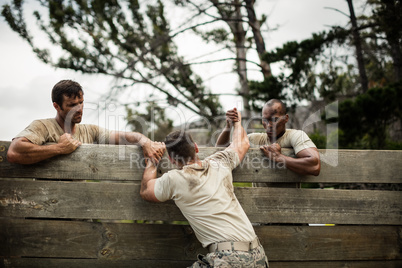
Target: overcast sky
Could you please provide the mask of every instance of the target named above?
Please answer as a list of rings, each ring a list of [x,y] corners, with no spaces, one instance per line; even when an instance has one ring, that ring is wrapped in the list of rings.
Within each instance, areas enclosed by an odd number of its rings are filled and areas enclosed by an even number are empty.
[[[43,63],[36,58],[28,44],[21,39],[16,33],[12,32],[1,16],[0,21],[0,73],[1,77],[0,92],[0,140],[10,140],[35,119],[55,117],[55,112],[49,95],[54,84],[63,79],[71,79],[77,81],[83,86],[85,93],[85,103],[83,123],[98,124],[105,127],[123,130],[127,129],[124,119],[125,113],[116,103],[107,103],[100,101],[100,97],[112,86],[113,80],[97,75],[83,75],[79,73],[66,70],[57,70]],[[337,8],[348,14],[347,2],[342,0],[258,0],[257,10],[259,14],[264,13],[268,15],[268,24],[273,28],[279,25],[279,31],[264,33],[267,50],[280,46],[285,42],[293,40],[300,40],[310,37],[312,32],[318,32],[328,29],[328,25],[346,25],[347,17],[333,10],[325,9],[325,7]],[[206,82],[206,86],[210,88],[213,93],[234,93],[237,85],[237,79],[232,76],[221,75]],[[197,58],[202,50],[202,44],[180,37],[177,40],[180,53],[187,59]],[[137,87],[135,93],[124,97],[128,102],[146,99],[149,92],[146,88]],[[180,121],[193,120],[195,116],[173,108],[168,112]],[[209,66],[199,66],[194,70],[204,77],[213,77],[219,70],[213,69]],[[222,96],[221,100],[226,110],[234,106],[241,106],[237,99],[226,96]],[[233,63],[226,63],[226,68],[230,69]],[[0,0],[1,5],[9,1]],[[205,56],[202,60],[209,60]],[[97,109],[102,107],[107,109]]]

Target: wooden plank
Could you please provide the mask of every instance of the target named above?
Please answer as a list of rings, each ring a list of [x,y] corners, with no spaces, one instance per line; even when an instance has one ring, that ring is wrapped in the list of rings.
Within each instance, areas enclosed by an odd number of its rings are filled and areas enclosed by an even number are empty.
[[[0,256],[0,267],[11,268],[36,268],[51,267],[74,268],[80,267],[91,268],[130,268],[134,267],[147,268],[168,268],[187,267],[191,265],[195,260],[191,261],[165,260],[149,260],[145,259],[127,260],[110,260],[88,259],[66,259],[44,258],[18,258],[2,259]],[[4,265],[2,266],[2,262]]]
[[[269,262],[270,268],[346,268],[344,267],[351,268],[398,268],[402,267],[402,261],[396,260],[398,261],[389,261],[338,261],[316,262]]]
[[[1,230],[0,237],[2,242],[0,246],[0,256],[45,257],[106,259],[110,260],[123,259],[138,259],[187,260],[196,260],[197,252],[206,252],[196,238],[191,228],[186,225],[163,225],[108,223],[94,223],[79,221],[37,220],[23,220],[19,219],[9,220],[0,219]]]
[[[136,183],[102,183],[12,180],[0,180],[0,217],[68,218],[81,219],[154,220],[172,221],[185,219],[173,202],[160,203],[156,204],[143,201],[139,195],[140,185]],[[334,190],[304,189],[287,189],[260,187],[249,187],[243,188],[235,187],[235,193],[251,221],[257,223],[324,223],[347,224],[372,224],[379,225],[383,224],[402,225],[402,191]]]
[[[130,268],[134,267],[149,268],[173,268],[190,266],[193,262],[189,261],[154,260],[108,260],[86,259],[63,259],[31,258],[14,258],[10,259],[3,259],[3,267],[8,268],[32,268],[53,267],[74,268],[78,267],[95,268],[113,268],[117,267],[122,268]],[[270,268],[346,268],[398,268],[402,267],[402,261],[397,260],[395,261],[353,261],[303,262],[269,262]],[[0,256],[0,266],[2,262],[2,258]]]
[[[375,224],[373,225],[387,224],[402,225],[402,192],[398,191],[348,190],[294,189],[286,189],[259,187],[249,188],[241,188],[236,191],[236,196],[252,222],[296,223],[308,223],[312,224],[317,223],[354,224]]]
[[[117,223],[95,223],[76,221],[6,219],[0,219],[0,237],[3,242],[0,246],[0,255],[9,258],[13,257],[52,258],[84,258],[104,260],[159,260],[194,261],[198,253],[207,253],[196,239],[189,226],[175,225],[139,224]],[[345,226],[323,227],[295,226],[255,226],[256,232],[271,262],[282,261],[361,261],[402,260],[401,240],[402,226]]]
[[[314,183],[318,182],[327,183],[402,183],[402,151],[341,150],[319,150],[321,155],[322,168],[320,176],[300,176],[280,166],[274,164],[265,159],[259,149],[250,149],[245,159],[239,167],[234,170],[234,181],[245,182],[301,182]],[[136,146],[90,145],[83,145],[70,155],[63,155],[32,165],[21,165],[11,164],[6,161],[6,152],[10,142],[0,140],[0,177],[29,178],[65,179],[90,180],[112,180],[135,181],[141,180],[143,171],[142,156],[142,150]],[[173,168],[165,155],[159,167],[159,175]],[[199,156],[202,159],[222,148],[200,148]],[[291,155],[293,151],[288,149],[283,149],[284,154]]]
[[[255,230],[257,235],[260,239],[268,256],[270,261],[344,261],[357,260],[361,261],[376,260],[402,260],[402,246],[400,242],[402,226],[323,226],[319,227],[301,226],[255,226]]]
[[[62,179],[113,180],[140,180],[143,172],[143,168],[141,168],[142,150],[137,146],[94,145],[85,144],[78,148],[74,153],[67,155],[61,155],[38,163],[33,165],[24,165],[12,164],[6,161],[6,150],[0,152],[3,160],[0,164],[0,175],[1,177]],[[9,148],[9,142],[0,142],[0,147]]]

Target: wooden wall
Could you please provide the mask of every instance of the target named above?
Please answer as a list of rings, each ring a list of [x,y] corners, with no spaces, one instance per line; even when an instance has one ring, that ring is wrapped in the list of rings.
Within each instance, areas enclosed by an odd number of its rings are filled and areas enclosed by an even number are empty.
[[[195,261],[197,254],[206,252],[199,243],[182,215],[173,202],[154,204],[143,201],[138,195],[143,169],[141,149],[134,146],[83,145],[70,155],[56,157],[38,164],[26,166],[11,164],[6,161],[6,152],[10,142],[0,142],[0,267],[185,267]],[[243,187],[235,187],[236,195],[251,220],[268,256],[271,268],[344,267],[402,267],[402,192],[385,190],[361,190]],[[320,150],[323,169],[319,177],[299,176],[264,159],[259,149],[250,149],[246,158],[234,172],[234,182],[309,183],[342,184],[346,183],[402,185],[402,151]],[[173,168],[165,157],[158,171],[159,175]],[[221,149],[216,148],[200,148],[201,158]],[[329,226],[311,226],[307,224],[332,224]]]

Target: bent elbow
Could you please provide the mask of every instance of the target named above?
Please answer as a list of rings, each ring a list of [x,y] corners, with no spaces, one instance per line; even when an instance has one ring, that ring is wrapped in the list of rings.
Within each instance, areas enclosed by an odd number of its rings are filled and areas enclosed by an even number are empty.
[[[16,164],[20,164],[18,160],[17,154],[12,151],[9,150],[7,153],[7,161],[10,163]]]
[[[320,169],[316,169],[312,171],[312,175],[315,176],[319,176],[320,172]]]
[[[12,152],[13,151],[8,151],[7,154],[7,160],[9,163],[16,164],[27,165],[37,163],[33,161],[32,160],[32,159],[28,157],[24,157],[24,156],[18,153]]]
[[[140,193],[141,198],[146,201],[147,201],[146,196],[143,190],[141,190]]]
[[[314,168],[311,173],[311,175],[318,176],[319,176],[321,167],[322,166],[318,163]]]

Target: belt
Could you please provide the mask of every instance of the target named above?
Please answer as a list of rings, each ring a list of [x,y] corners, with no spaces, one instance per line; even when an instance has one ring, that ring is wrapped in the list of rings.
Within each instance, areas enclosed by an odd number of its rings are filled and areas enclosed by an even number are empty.
[[[256,237],[253,241],[249,242],[239,241],[232,241],[213,243],[208,246],[209,253],[210,252],[221,251],[225,250],[238,251],[249,251],[258,247],[260,244],[258,237]]]

